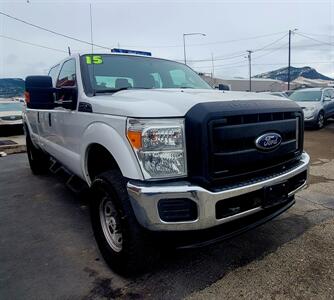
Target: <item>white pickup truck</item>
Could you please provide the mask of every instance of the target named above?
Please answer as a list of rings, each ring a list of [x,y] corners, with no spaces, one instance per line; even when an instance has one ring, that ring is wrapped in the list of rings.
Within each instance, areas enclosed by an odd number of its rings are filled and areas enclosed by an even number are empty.
[[[40,174],[48,170],[51,157],[90,186],[90,204],[92,224],[97,243],[104,258],[113,269],[122,273],[134,272],[147,267],[157,252],[155,246],[198,247],[233,236],[268,221],[286,210],[294,204],[294,194],[306,184],[309,157],[303,150],[303,114],[301,109],[292,101],[268,95],[214,90],[186,65],[168,60],[139,55],[123,54],[72,55],[50,69],[49,76],[30,76],[26,78],[26,107],[23,116],[29,162],[33,173]]]

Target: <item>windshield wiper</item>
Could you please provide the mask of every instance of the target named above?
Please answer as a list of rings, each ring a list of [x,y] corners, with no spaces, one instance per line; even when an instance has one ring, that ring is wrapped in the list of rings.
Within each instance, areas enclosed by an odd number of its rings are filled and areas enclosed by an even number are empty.
[[[114,93],[124,90],[128,90],[145,89],[150,89],[152,88],[144,87],[134,87],[136,88],[130,87],[123,87],[121,88],[106,89],[100,90],[95,90],[96,93]]]

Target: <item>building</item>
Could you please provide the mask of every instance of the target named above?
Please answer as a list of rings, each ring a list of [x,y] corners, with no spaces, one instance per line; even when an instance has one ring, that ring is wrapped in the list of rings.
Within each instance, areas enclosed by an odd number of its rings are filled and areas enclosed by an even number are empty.
[[[241,78],[231,78],[229,79],[225,78],[223,79],[219,78],[215,78],[203,73],[199,73],[200,76],[213,87],[217,87],[219,84],[223,84],[229,86],[231,91],[249,91],[249,79]],[[282,81],[272,79],[252,78],[252,91],[255,92],[270,92],[268,91],[274,92],[283,91],[287,89],[287,84]]]

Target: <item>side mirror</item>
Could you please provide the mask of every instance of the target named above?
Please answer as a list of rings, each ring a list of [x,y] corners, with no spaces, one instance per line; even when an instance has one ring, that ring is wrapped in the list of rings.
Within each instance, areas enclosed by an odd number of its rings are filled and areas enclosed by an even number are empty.
[[[53,109],[55,105],[54,102],[54,94],[55,89],[53,87],[52,82],[52,78],[49,76],[27,76],[25,82],[25,97],[28,108],[37,109]]]
[[[326,101],[331,101],[332,99],[332,98],[328,96],[324,96],[324,97],[323,101],[328,102]]]

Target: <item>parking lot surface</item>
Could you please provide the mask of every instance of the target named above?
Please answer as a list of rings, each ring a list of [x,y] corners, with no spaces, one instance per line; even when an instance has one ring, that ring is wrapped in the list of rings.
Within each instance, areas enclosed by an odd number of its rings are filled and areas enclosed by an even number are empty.
[[[152,271],[135,278],[123,278],[113,273],[105,264],[96,247],[90,224],[87,202],[69,190],[61,179],[52,175],[32,177],[25,154],[15,154],[0,158],[0,299],[103,299],[119,298],[128,299],[139,299],[150,298],[155,299],[262,298],[280,299],[293,298],[316,298],[327,299],[334,298],[334,121],[324,129],[319,131],[307,131],[305,137],[305,148],[311,156],[310,183],[308,188],[298,193],[296,205],[278,218],[256,229],[219,244],[195,250],[185,250],[166,253]]]

